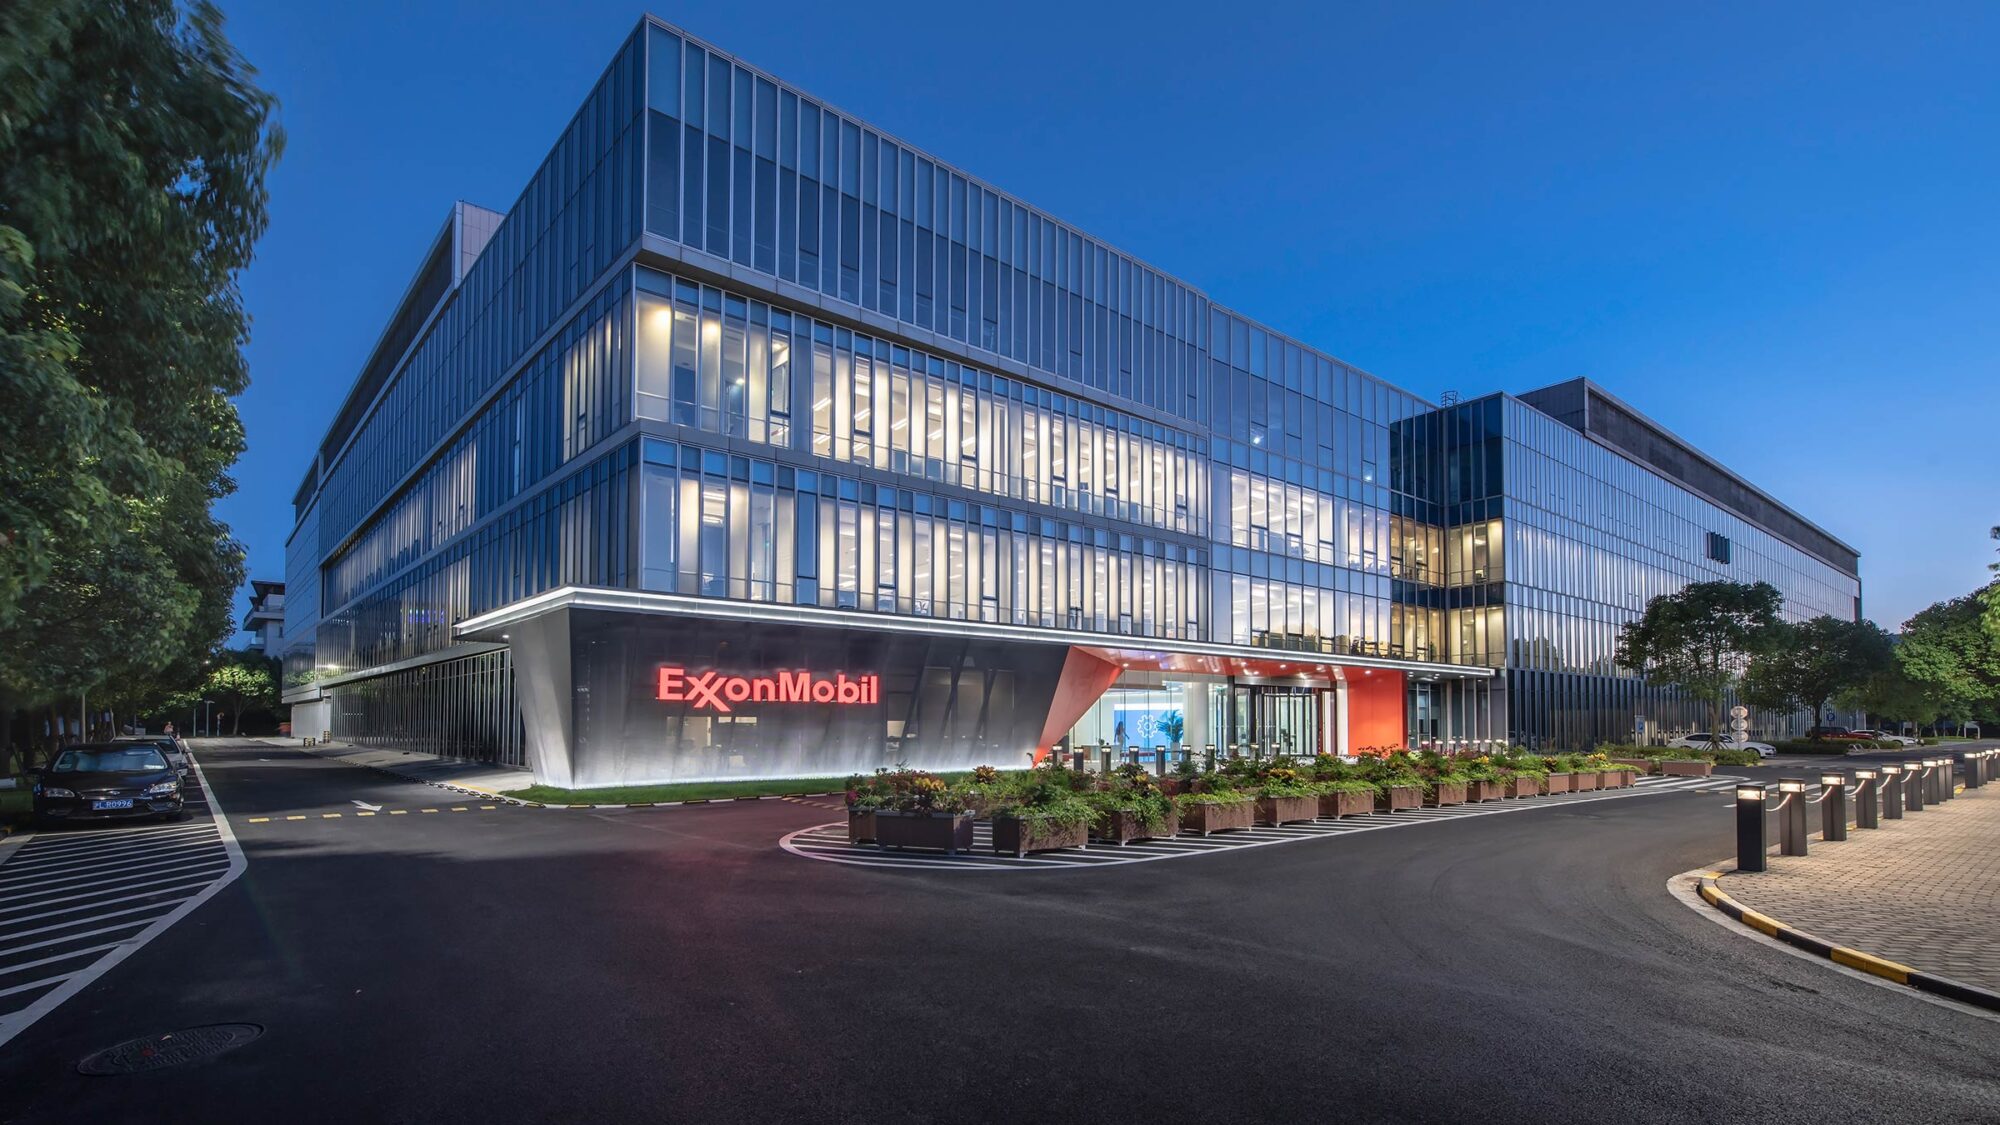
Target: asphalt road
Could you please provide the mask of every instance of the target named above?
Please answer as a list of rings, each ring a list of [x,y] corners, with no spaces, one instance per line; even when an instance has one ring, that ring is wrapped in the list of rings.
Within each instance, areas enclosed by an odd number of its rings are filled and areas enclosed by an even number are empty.
[[[1939,1122],[2000,1120],[2000,1027],[1763,947],[1698,916],[1664,891],[1668,877],[1729,852],[1727,795],[1687,793],[1637,797],[1128,866],[1029,873],[899,871],[818,863],[779,851],[777,837],[837,814],[787,802],[604,812],[510,809],[269,747],[237,744],[200,755],[249,860],[241,879],[0,1050],[0,1121],[194,1121],[961,1120],[1148,1122],[1194,1120]],[[263,1024],[262,1039],[203,1063],[137,1076],[84,1077],[74,1069],[82,1056],[130,1037],[221,1021]]]

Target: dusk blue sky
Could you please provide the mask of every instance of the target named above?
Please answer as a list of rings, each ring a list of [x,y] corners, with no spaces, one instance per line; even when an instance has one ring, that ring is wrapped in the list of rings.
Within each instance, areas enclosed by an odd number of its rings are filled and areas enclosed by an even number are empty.
[[[1866,614],[1892,629],[1916,609],[1982,583],[2000,513],[2000,271],[2000,5],[1936,3],[1873,11],[1829,5],[1630,6],[1348,5],[823,4],[758,1],[653,7],[654,13],[1178,276],[1227,305],[1417,393],[1519,391],[1585,374],[1861,550]],[[252,575],[281,580],[293,495],[315,446],[455,198],[507,209],[644,8],[631,3],[487,3],[226,4],[230,33],[281,102],[288,151],[271,178],[271,228],[242,287],[252,317],[252,387],[240,402],[250,445],[222,514],[249,547]]]

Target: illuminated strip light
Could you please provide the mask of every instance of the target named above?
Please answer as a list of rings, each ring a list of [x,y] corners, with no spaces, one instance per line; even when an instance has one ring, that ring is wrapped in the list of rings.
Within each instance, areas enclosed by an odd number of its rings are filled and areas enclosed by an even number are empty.
[[[1321,667],[1377,668],[1473,679],[1493,678],[1493,668],[1341,654],[1325,654],[1250,646],[902,615],[616,589],[563,586],[466,620],[454,628],[460,640],[471,640],[478,633],[494,633],[513,624],[563,608],[648,613],[756,623],[792,624],[964,638],[968,636],[1043,644],[1058,644],[1141,652],[1174,653],[1252,660],[1278,660]]]

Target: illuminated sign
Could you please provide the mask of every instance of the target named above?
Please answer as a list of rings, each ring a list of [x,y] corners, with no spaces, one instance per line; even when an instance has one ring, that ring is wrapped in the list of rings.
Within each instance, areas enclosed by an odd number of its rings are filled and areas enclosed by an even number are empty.
[[[815,703],[849,705],[874,704],[880,702],[879,676],[869,675],[851,678],[846,674],[817,675],[809,671],[781,672],[765,677],[732,676],[713,671],[692,673],[680,666],[664,666],[659,669],[657,698],[663,701],[689,703],[693,708],[732,713],[734,703]]]

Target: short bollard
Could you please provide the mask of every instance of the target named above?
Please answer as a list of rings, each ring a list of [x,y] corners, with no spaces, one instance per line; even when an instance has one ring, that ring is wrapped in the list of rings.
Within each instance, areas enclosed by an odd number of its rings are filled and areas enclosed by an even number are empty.
[[[1163,778],[1169,773],[1170,750],[1166,748],[1158,748],[1155,753],[1156,775]]]
[[[1889,764],[1880,767],[1883,775],[1883,812],[1885,819],[1903,819],[1907,800],[1904,794],[1905,780],[1905,769],[1902,765]]]
[[[1108,775],[1113,771],[1112,750],[1108,744],[1099,743],[1100,773]]]
[[[1925,800],[1928,805],[1941,804],[1945,799],[1945,794],[1949,787],[1945,780],[1950,772],[1943,759],[1931,758],[1925,763],[1928,767]]]
[[[1968,789],[1983,787],[1984,781],[1985,752],[1975,751],[1967,754],[1965,762],[1965,784]]]
[[[1804,779],[1780,778],[1779,789],[1784,798],[1780,810],[1780,854],[1803,856],[1807,854],[1807,820],[1804,794],[1805,784]]]
[[[1760,872],[1766,870],[1766,854],[1768,847],[1765,801],[1766,789],[1762,784],[1743,784],[1736,787],[1736,807],[1737,869],[1743,872]]]
[[[1217,756],[1217,749],[1216,744],[1205,744],[1205,766],[1207,770],[1212,771],[1216,768]]]
[[[1937,800],[1941,802],[1955,799],[1955,761],[1950,755],[1938,758],[1939,777],[1937,791]]]
[[[1873,768],[1857,768],[1855,772],[1856,782],[1856,825],[1858,829],[1877,829],[1880,825],[1879,808],[1880,771]]]
[[[1072,771],[1079,774],[1087,771],[1087,751],[1080,749],[1071,751],[1071,767]]]
[[[1927,762],[1913,760],[1905,774],[1904,785],[1906,801],[1906,810],[1910,812],[1923,811],[1926,803],[1926,792],[1930,770]]]
[[[1841,841],[1847,839],[1847,778],[1843,773],[1827,772],[1821,775],[1822,794],[1820,800],[1822,815],[1822,835],[1824,841]]]

